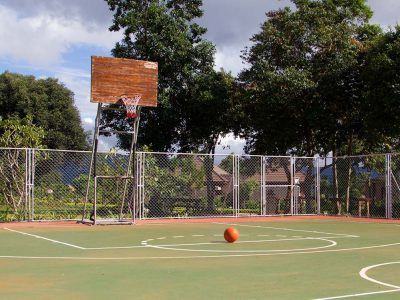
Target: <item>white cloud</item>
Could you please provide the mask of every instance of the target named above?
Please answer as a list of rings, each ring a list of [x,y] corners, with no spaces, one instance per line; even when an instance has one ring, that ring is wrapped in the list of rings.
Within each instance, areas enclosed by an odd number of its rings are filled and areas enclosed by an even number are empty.
[[[240,56],[241,55],[241,51],[240,47],[234,46],[228,46],[230,47],[217,48],[217,52],[215,58],[216,69],[218,70],[223,67],[226,71],[230,71],[234,74],[232,75],[237,75],[245,66]]]
[[[59,79],[66,87],[74,92],[74,96],[75,104],[79,111],[80,111],[81,119],[94,119],[97,109],[97,105],[90,102],[90,75],[89,71],[85,72],[80,70],[67,68],[59,68],[54,71],[55,77]]]
[[[54,16],[49,14],[35,15],[23,17],[19,17],[15,11],[0,5],[0,41],[0,56],[5,56],[17,61],[24,61],[34,66],[49,66],[53,64],[61,64],[63,56],[72,45],[91,45],[103,48],[110,49],[114,46],[115,41],[120,39],[120,33],[114,33],[110,32],[105,28],[95,24],[83,24],[79,19],[69,18],[61,16]]]
[[[83,123],[90,125],[93,125],[94,124],[94,120],[91,118],[83,118]]]
[[[216,154],[229,154],[233,153],[238,154],[244,154],[243,149],[245,145],[245,140],[240,138],[236,138],[233,134],[227,134],[226,136],[221,138],[216,148]]]

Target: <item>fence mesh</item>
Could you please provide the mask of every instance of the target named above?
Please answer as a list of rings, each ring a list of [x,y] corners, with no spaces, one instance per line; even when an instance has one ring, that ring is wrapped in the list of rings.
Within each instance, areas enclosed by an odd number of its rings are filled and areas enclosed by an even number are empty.
[[[375,155],[373,156],[343,157],[324,159],[320,164],[320,170],[321,178],[320,182],[321,196],[321,212],[330,215],[342,215],[361,216],[385,218],[385,201],[386,197],[385,188],[386,183],[385,174],[385,155]]]
[[[264,157],[265,177],[265,215],[287,214],[291,213],[291,201],[293,191],[291,187],[291,179],[292,175],[290,157]]]
[[[400,155],[396,154],[391,156],[391,172],[389,172],[389,176],[391,176],[391,188],[392,208],[392,217],[398,219],[400,218]],[[383,189],[383,187],[380,188]]]
[[[144,163],[144,182],[143,217],[148,218],[171,217],[214,216],[228,215],[232,215],[232,161],[229,156],[220,156],[181,154],[179,155],[173,154],[146,153]]]
[[[27,217],[27,213],[28,205],[25,197],[26,167],[27,153],[26,149],[0,149],[0,220],[8,221],[25,220]]]
[[[294,163],[295,170],[294,175],[294,185],[298,186],[298,190],[295,189],[294,193],[295,205],[294,209],[297,214],[316,214],[318,210],[317,203],[316,186],[317,182],[316,175],[316,159],[310,158],[295,158]]]
[[[262,190],[263,186],[262,181],[262,168],[263,168],[261,156],[239,156],[239,175],[240,173],[239,182],[239,192],[238,207],[241,216],[262,215],[262,207],[263,203],[262,198]]]
[[[129,155],[114,153],[98,153],[96,161],[96,174],[106,176],[125,176],[129,168],[135,168],[136,179],[97,178],[97,207],[96,214],[98,219],[115,218],[132,218],[133,214],[138,218],[185,218],[207,216],[256,216],[260,215],[305,214],[345,215],[363,217],[400,219],[400,154],[328,158],[278,157],[240,155],[171,154],[159,153],[137,153],[136,162],[129,165]],[[21,149],[0,149],[0,221],[27,220],[49,220],[90,218],[94,208],[94,182],[92,177],[87,196],[86,216],[82,216],[92,152]]]

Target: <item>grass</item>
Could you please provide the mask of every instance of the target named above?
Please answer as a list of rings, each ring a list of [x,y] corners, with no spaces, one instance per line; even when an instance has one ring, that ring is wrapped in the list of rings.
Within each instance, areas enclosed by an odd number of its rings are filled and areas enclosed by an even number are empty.
[[[318,221],[306,219],[298,220],[283,218],[281,221],[258,221],[235,223],[236,219],[226,219],[225,223],[167,224],[144,224],[133,226],[39,226],[28,223],[16,226],[0,223],[0,299],[103,299],[127,297],[141,299],[313,299],[364,293],[370,293],[359,299],[398,299],[400,291],[380,294],[370,294],[390,290],[394,288],[363,279],[358,273],[365,267],[386,263],[391,263],[369,269],[367,275],[386,284],[400,286],[400,262],[400,247],[399,224],[369,223],[327,219]],[[236,226],[241,235],[238,241],[232,245],[223,241],[223,231],[228,226]]]

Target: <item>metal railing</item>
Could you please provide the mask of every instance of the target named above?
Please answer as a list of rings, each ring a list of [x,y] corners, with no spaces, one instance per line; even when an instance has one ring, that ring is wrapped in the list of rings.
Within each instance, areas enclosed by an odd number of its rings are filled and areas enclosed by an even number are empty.
[[[308,215],[312,214],[343,215],[378,218],[400,218],[400,154],[393,154],[330,158],[236,155],[218,155],[140,152],[136,155],[134,180],[119,180],[111,177],[124,174],[129,163],[128,155],[117,153],[99,153],[97,159],[97,172],[104,176],[96,181],[97,197],[97,218],[116,218],[134,213],[136,218],[169,218],[261,216],[276,215]],[[0,148],[0,221],[45,220],[81,220],[87,185],[91,151],[74,151]],[[94,185],[89,187],[88,212],[93,210]]]

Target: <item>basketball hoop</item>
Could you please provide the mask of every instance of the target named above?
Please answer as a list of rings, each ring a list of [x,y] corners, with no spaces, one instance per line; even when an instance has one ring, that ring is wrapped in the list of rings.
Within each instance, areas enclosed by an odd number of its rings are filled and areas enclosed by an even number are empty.
[[[137,117],[136,109],[141,98],[141,95],[138,94],[130,98],[124,95],[125,96],[121,96],[121,100],[125,106],[126,108],[126,117],[130,119],[133,119]]]

